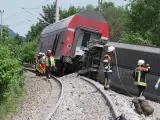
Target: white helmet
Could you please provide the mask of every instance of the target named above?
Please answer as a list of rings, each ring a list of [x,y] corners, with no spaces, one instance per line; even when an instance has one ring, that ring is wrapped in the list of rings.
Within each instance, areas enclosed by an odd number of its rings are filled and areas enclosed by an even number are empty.
[[[144,60],[139,60],[138,63],[138,65],[142,65],[146,63],[145,62]]]
[[[42,55],[41,51],[40,53],[39,51],[39,55]]]
[[[111,52],[115,50],[115,47],[111,46],[109,47],[108,48],[108,52]]]
[[[45,54],[46,53],[42,53],[43,57]]]

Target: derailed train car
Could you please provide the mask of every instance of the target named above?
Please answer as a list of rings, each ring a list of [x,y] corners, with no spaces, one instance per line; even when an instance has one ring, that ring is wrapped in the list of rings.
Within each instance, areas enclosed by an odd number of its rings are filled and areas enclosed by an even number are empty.
[[[63,76],[66,70],[67,71],[73,71],[79,67],[82,61],[82,58],[84,54],[84,49],[88,48],[87,47],[87,43],[95,39],[101,40],[102,42],[106,43],[108,39],[109,33],[108,29],[108,25],[104,18],[99,12],[95,11],[84,11],[72,16],[71,16],[56,23],[52,24],[48,26],[42,31],[38,45],[37,51],[36,54],[40,52],[45,52],[48,50],[46,49],[51,49],[53,55],[54,55],[56,62],[56,66],[60,74],[61,72]]]
[[[134,86],[134,81],[132,77],[133,70],[134,70],[137,65],[137,61],[140,59],[144,59],[145,61],[145,63],[149,63],[151,67],[151,72],[146,76],[147,80],[147,87],[144,95],[148,98],[153,100],[160,101],[160,88],[157,90],[154,89],[154,85],[155,85],[157,81],[160,76],[160,48],[150,47],[146,46],[134,45],[122,43],[109,42],[104,48],[103,54],[102,57],[109,46],[114,46],[116,51],[115,57],[113,61],[114,62],[114,66],[113,73],[111,77],[112,81],[111,85],[113,89],[129,94],[126,91],[133,94],[137,94],[137,88],[138,87]],[[103,73],[100,73],[99,76],[99,81],[100,83],[104,83],[104,77]],[[117,63],[116,65],[116,61],[117,59]],[[117,68],[118,65],[118,70]],[[119,72],[119,76],[118,74]]]

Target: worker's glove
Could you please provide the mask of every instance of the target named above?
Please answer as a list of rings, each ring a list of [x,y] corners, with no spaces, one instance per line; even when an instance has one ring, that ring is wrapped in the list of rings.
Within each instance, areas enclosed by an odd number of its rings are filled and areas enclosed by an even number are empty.
[[[155,86],[156,91],[157,90],[159,86],[158,82]]]

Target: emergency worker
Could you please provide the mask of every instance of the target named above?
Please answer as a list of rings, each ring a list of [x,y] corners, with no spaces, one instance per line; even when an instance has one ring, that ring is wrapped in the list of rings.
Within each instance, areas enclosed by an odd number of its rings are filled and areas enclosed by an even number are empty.
[[[138,97],[141,97],[142,96],[147,85],[146,78],[146,73],[150,72],[150,68],[149,64],[146,64],[145,66],[145,61],[143,60],[139,60],[137,65],[138,65],[135,69],[132,75],[132,76],[134,79],[134,85],[138,86],[138,92],[139,90],[138,95]]]
[[[43,69],[45,75],[46,70],[45,59],[45,53],[42,53],[42,57],[40,58],[42,58],[42,62],[41,65]]]
[[[111,47],[108,47],[108,51],[107,52],[104,56],[104,62],[103,60],[105,72],[105,79],[104,88],[105,90],[109,89],[110,85],[110,76],[112,73],[113,66],[112,59],[112,58],[114,55],[115,48],[113,46],[109,46]]]
[[[36,75],[37,76],[39,72],[38,71],[36,68],[36,67],[39,63],[40,55],[42,53],[39,53],[35,59],[35,63]]]
[[[45,57],[46,71],[46,77],[49,78],[50,78],[52,67],[55,67],[55,61],[53,55],[51,54],[51,50],[48,50]]]

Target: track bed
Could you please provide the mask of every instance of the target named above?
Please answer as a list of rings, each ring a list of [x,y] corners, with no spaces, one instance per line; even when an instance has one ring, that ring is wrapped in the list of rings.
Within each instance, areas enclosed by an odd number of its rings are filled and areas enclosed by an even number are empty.
[[[112,120],[113,118],[111,113],[102,94],[93,86],[89,83],[81,79],[76,77],[76,74],[71,74],[60,78],[64,88],[63,97],[61,102],[58,108],[51,118],[51,120]]]

